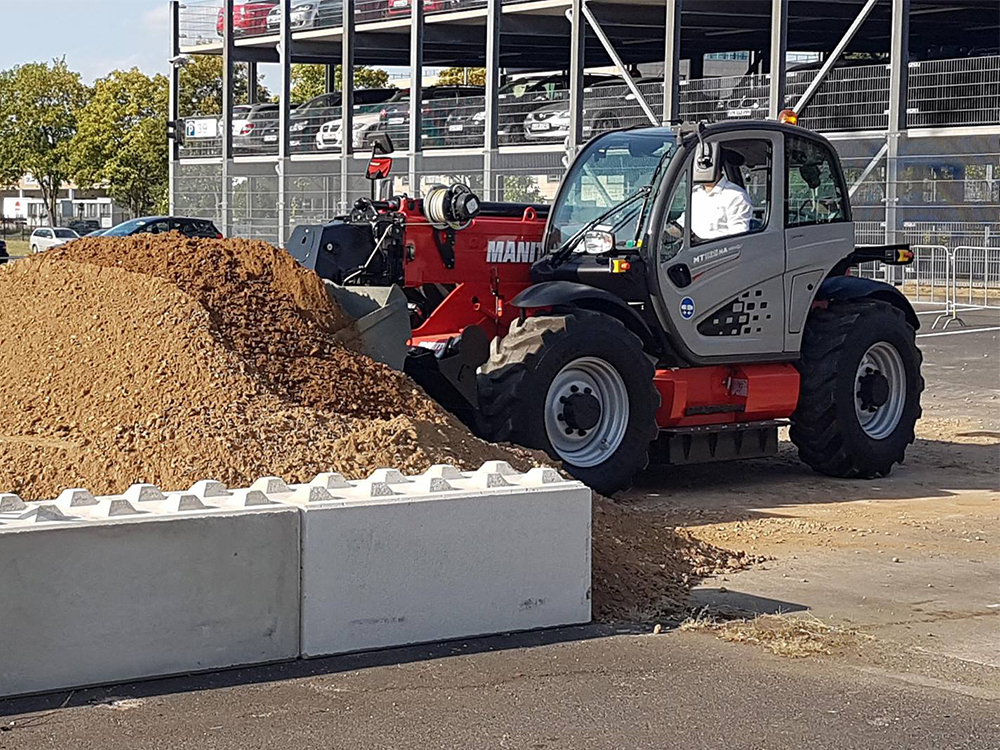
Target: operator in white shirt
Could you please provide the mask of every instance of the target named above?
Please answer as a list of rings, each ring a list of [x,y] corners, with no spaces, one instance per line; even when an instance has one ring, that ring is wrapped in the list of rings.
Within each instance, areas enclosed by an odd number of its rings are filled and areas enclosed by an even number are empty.
[[[692,234],[702,241],[715,239],[749,232],[753,213],[753,205],[746,190],[733,182],[723,175],[717,182],[695,185],[691,194]],[[677,218],[677,225],[684,227],[685,215]]]

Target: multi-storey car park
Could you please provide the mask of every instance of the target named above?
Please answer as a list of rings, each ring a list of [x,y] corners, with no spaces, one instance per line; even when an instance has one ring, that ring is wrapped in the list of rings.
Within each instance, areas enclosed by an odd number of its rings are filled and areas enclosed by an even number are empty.
[[[918,246],[916,273],[937,273],[946,253],[961,247],[968,257],[966,272],[987,287],[1000,286],[1000,5],[994,0],[637,0],[619,2],[572,0],[427,0],[422,4],[399,0],[171,0],[171,120],[188,136],[171,147],[172,211],[212,219],[225,233],[285,242],[295,225],[330,219],[370,189],[365,177],[367,135],[384,129],[396,143],[395,189],[410,194],[436,183],[466,182],[489,200],[543,201],[552,196],[570,155],[597,132],[653,122],[775,118],[782,109],[795,108],[802,125],[824,133],[839,149],[851,187],[859,243],[910,242]],[[221,55],[223,62],[223,118],[181,118],[178,91],[181,67],[194,55]],[[245,103],[234,98],[234,73],[243,65],[251,82],[263,63],[279,64],[278,104],[252,152],[239,147],[248,134]],[[294,62],[328,65],[328,89],[333,91],[333,65],[344,65],[339,103],[292,117],[290,67]],[[409,91],[386,96],[386,103],[357,102],[349,73],[357,65],[410,67]],[[486,67],[486,87],[480,92],[461,87],[447,93],[422,85],[422,70],[444,66]],[[706,76],[705,60],[745,51],[746,71],[736,76]],[[634,75],[609,78],[613,65]]]

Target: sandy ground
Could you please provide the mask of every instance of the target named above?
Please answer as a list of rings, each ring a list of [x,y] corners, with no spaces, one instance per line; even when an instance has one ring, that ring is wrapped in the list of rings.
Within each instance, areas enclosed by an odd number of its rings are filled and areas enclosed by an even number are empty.
[[[916,668],[930,678],[949,670],[940,659],[961,663],[957,678],[966,683],[1000,685],[1000,365],[1000,343],[995,326],[1000,316],[982,312],[966,315],[977,331],[940,336],[927,329],[919,342],[925,353],[925,414],[906,462],[887,478],[869,481],[837,480],[811,473],[797,461],[793,446],[784,441],[778,457],[738,464],[651,470],[622,501],[665,517],[705,541],[769,558],[768,562],[743,572],[706,580],[693,592],[691,605],[707,619],[780,613],[817,619],[835,629],[830,639],[840,639],[844,629],[860,634],[859,643],[873,637],[880,653],[891,651],[926,657]]]

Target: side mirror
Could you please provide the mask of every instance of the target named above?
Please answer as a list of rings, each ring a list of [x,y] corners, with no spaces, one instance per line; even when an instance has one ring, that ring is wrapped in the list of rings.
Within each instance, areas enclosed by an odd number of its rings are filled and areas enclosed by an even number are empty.
[[[595,255],[605,254],[614,250],[616,245],[615,237],[612,232],[601,230],[590,230],[584,234],[583,241],[583,249],[586,254]]]
[[[368,135],[367,140],[372,148],[374,156],[381,156],[393,153],[394,148],[391,139],[387,133],[381,132],[375,132]]]
[[[693,184],[713,184],[719,181],[721,174],[720,146],[718,142],[710,143],[703,142],[698,145],[694,161],[693,174]]]

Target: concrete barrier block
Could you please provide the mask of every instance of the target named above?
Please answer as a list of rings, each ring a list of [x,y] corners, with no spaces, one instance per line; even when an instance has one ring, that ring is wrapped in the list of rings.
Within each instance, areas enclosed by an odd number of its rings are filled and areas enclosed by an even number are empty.
[[[11,493],[0,493],[0,513],[9,513],[17,511],[23,511],[26,507],[25,503],[18,495]]]
[[[340,474],[335,472],[329,472],[317,475],[310,484],[314,486],[320,486],[328,490],[350,488],[353,486]]]
[[[149,484],[132,484],[124,494],[124,498],[134,503],[157,502],[164,501],[166,497],[159,487]]]
[[[79,508],[98,504],[95,496],[86,489],[78,488],[64,490],[55,501],[56,506],[62,509]]]
[[[229,497],[231,494],[225,486],[220,482],[213,480],[202,480],[197,482],[189,489],[189,493],[203,500],[208,500],[223,497]]]
[[[299,510],[279,505],[250,510],[214,510],[180,514],[167,512],[167,505],[191,502],[182,495],[147,504],[139,514],[115,516],[129,502],[123,498],[102,498],[87,508],[89,517],[71,519],[53,503],[32,504],[20,519],[0,526],[0,695],[14,695],[297,658],[299,643]],[[93,508],[112,517],[97,518]]]
[[[435,467],[420,477],[405,477],[406,483],[385,472],[358,483],[346,500],[302,506],[302,655],[310,657],[455,638],[589,622],[590,613],[591,492],[585,485],[540,472],[521,474],[498,462],[467,475],[451,467]],[[374,488],[389,489],[394,494],[371,494]],[[498,476],[505,484],[488,487]]]

